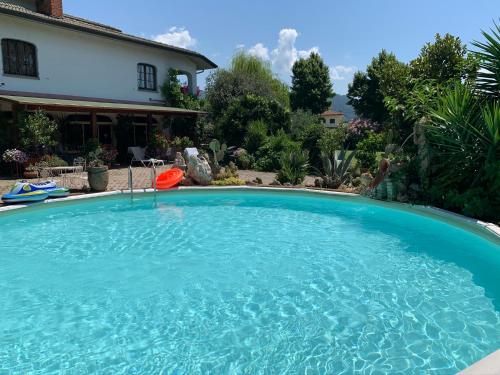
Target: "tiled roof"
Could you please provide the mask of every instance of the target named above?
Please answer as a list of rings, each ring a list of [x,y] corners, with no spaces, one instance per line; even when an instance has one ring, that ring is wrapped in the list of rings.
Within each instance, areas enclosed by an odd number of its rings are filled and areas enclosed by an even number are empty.
[[[86,20],[75,16],[64,14],[62,18],[53,17],[40,13],[36,12],[24,7],[3,1],[0,1],[0,13],[22,17],[36,21],[54,25],[71,29],[135,43],[179,53],[193,57],[199,69],[211,69],[218,66],[202,54],[182,48],[173,46],[128,34],[123,33],[122,31],[116,28],[92,21]]]
[[[326,111],[321,114],[324,116],[340,115],[344,115],[344,113],[343,112],[339,112],[328,110],[330,111]]]

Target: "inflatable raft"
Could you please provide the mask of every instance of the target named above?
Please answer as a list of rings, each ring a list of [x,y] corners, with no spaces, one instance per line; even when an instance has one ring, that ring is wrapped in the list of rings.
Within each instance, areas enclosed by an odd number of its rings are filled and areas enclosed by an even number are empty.
[[[182,180],[184,176],[184,172],[180,169],[177,168],[173,168],[159,175],[156,180],[156,188],[159,190],[164,190],[172,188],[178,185]]]
[[[36,184],[32,184],[27,182],[17,182],[10,192],[2,196],[2,201],[9,204],[18,203],[24,203],[42,201],[50,197],[55,198],[69,196],[69,189],[61,187],[58,187],[56,183],[52,181],[48,181],[48,182]]]

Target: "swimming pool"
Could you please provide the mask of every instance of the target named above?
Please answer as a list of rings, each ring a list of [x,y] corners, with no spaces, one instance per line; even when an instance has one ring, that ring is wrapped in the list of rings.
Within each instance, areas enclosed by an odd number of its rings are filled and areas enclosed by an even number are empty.
[[[167,192],[155,198],[149,194],[136,195],[133,202],[125,195],[60,204],[45,204],[0,215],[0,369],[20,373],[56,373],[267,374],[314,374],[419,372],[453,374],[500,347],[500,250],[497,243],[450,224],[409,211],[383,206],[358,198],[248,190]]]

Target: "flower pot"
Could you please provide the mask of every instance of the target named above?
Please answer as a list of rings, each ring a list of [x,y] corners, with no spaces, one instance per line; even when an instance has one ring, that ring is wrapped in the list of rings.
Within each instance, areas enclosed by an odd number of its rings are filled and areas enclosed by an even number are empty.
[[[109,179],[109,174],[107,165],[100,167],[90,167],[87,169],[89,185],[92,191],[101,192],[106,190],[108,185]]]
[[[29,170],[25,170],[23,173],[23,177],[26,179],[35,179],[39,177],[38,171],[34,170],[35,171]]]

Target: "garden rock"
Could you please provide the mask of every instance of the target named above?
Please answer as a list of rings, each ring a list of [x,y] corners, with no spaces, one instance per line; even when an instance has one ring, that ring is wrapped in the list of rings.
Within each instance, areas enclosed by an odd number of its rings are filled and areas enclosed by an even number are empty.
[[[201,185],[209,185],[212,180],[212,172],[210,166],[208,162],[204,157],[196,156],[191,156],[188,161],[187,170],[187,176],[194,180],[197,183]]]

